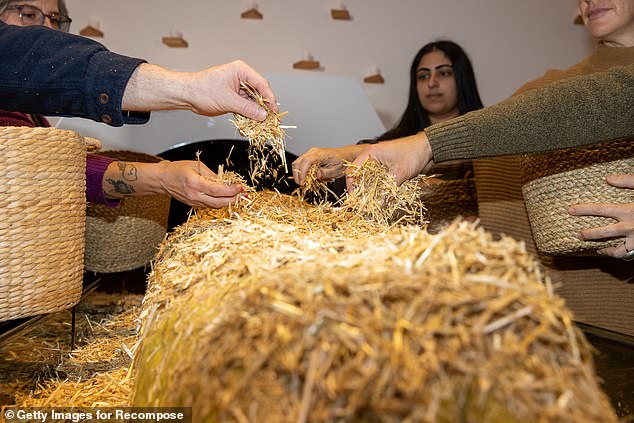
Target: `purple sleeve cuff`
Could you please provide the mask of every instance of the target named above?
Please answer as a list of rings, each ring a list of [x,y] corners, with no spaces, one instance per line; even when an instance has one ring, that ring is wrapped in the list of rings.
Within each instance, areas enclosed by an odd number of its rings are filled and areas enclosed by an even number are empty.
[[[106,170],[109,165],[117,159],[90,153],[87,154],[86,167],[86,198],[88,202],[102,204],[108,207],[118,207],[120,203],[120,200],[107,199],[103,191],[103,178]]]

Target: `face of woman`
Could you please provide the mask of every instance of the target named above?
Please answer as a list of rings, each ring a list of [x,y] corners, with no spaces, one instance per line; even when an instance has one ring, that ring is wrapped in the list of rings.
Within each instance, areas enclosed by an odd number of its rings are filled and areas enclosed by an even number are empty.
[[[634,46],[634,0],[579,0],[578,3],[580,12],[585,26],[589,30],[593,37],[601,40],[607,43],[623,46]]]
[[[58,0],[34,0],[32,1],[17,1],[10,3],[9,7],[0,15],[0,19],[6,23],[21,26],[30,26],[29,22],[35,18],[35,16],[31,14],[26,15],[26,13],[22,19],[20,16],[20,11],[12,7],[17,6],[25,5],[34,7],[39,9],[46,15],[59,14]],[[53,29],[60,29],[55,25],[53,25],[49,17],[45,17],[43,25]]]
[[[424,55],[418,64],[416,77],[417,79],[417,92],[420,103],[423,108],[429,115],[430,123],[438,123],[459,116],[459,111],[457,101],[457,88],[456,81],[451,60],[441,50],[436,50]]]

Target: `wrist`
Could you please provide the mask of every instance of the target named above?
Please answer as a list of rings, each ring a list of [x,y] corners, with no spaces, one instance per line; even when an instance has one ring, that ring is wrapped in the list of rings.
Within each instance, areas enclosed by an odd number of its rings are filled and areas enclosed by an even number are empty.
[[[140,181],[142,181],[143,185],[146,189],[148,194],[169,194],[168,185],[169,185],[165,175],[169,175],[168,167],[171,162],[168,160],[164,160],[156,163],[145,163],[143,167],[143,171],[140,175]]]
[[[172,71],[153,64],[143,63],[137,67],[127,84],[124,93],[122,103],[122,109],[130,111],[151,111],[173,109],[191,109],[191,105],[186,101],[188,85],[184,81],[189,74],[181,72]]]
[[[413,145],[413,149],[410,153],[414,156],[416,165],[416,174],[422,173],[427,166],[433,159],[431,148],[427,136],[424,131],[422,131],[412,136],[411,137],[411,144]]]
[[[429,139],[427,135],[423,130],[419,134],[419,141],[420,149],[419,153],[422,160],[425,166],[433,160],[433,153]]]
[[[360,152],[364,150],[368,145],[369,144],[354,144],[356,145],[352,145],[344,147],[344,150],[342,159],[349,162],[354,162],[355,159],[359,156]]]

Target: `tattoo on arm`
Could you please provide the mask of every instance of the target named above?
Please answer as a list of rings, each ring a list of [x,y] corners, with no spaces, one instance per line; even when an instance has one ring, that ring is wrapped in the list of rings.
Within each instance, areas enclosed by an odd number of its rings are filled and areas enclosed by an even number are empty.
[[[133,195],[135,191],[132,185],[122,180],[106,179],[106,180],[112,187],[112,192],[119,194],[128,196]]]
[[[123,180],[134,181],[138,180],[138,172],[136,166],[133,164],[122,161],[117,162]]]
[[[122,195],[130,196],[135,194],[133,183],[138,180],[138,171],[135,165],[122,161],[118,161],[117,164],[121,177],[118,179],[105,179],[112,187],[112,192]]]

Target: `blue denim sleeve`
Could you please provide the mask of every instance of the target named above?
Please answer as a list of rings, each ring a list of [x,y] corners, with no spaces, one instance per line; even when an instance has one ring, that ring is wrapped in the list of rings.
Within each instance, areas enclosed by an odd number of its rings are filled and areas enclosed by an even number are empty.
[[[111,53],[104,45],[87,38],[57,31],[42,26],[20,27],[0,23],[0,104],[0,108],[8,110],[49,115],[84,117],[114,126],[120,126],[125,123],[138,124],[149,121],[149,113],[127,112],[122,110],[123,92],[133,72],[144,60]]]

